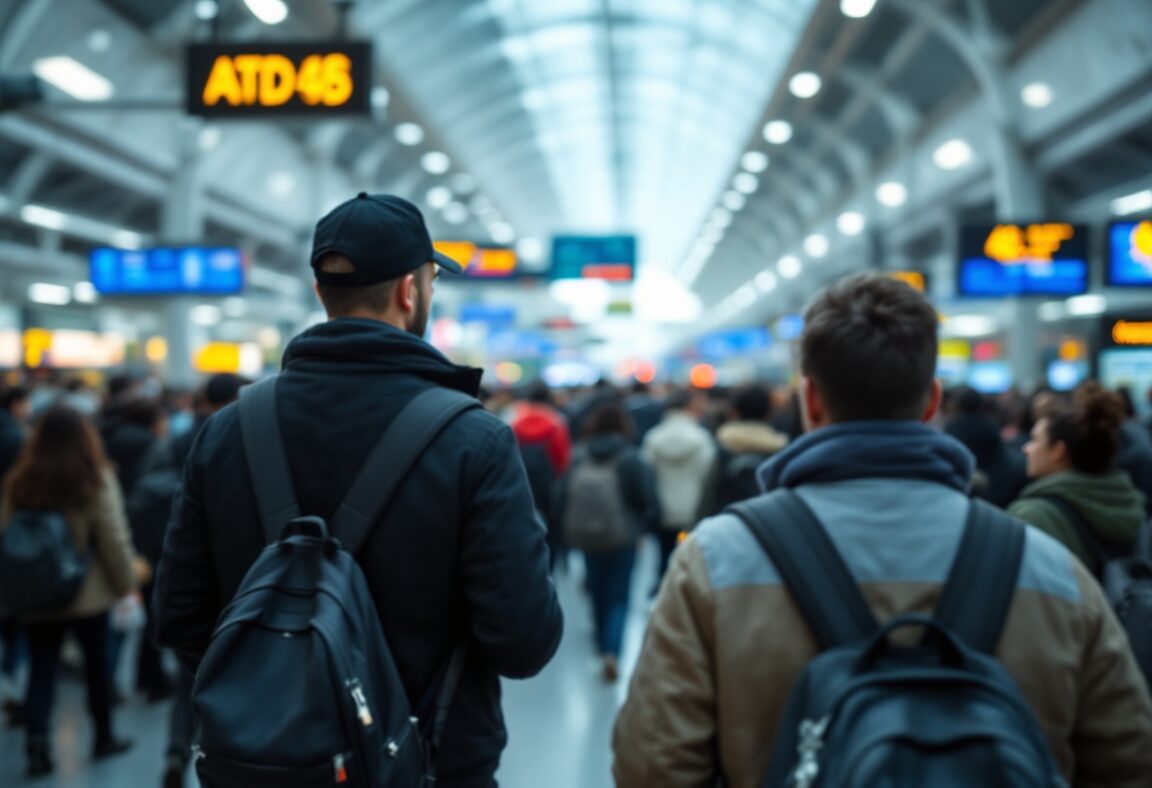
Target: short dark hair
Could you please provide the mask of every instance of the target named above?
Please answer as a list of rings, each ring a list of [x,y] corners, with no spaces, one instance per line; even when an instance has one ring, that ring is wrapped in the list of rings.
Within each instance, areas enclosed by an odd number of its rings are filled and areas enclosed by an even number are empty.
[[[317,290],[320,300],[329,316],[336,317],[345,316],[361,312],[383,312],[388,309],[395,289],[400,280],[394,279],[374,284],[359,286],[346,286],[317,283]],[[323,256],[316,264],[318,270],[339,273],[354,271],[354,266],[345,256],[335,253],[330,253]]]
[[[740,419],[747,421],[767,421],[771,414],[772,409],[770,395],[764,386],[756,384],[751,384],[738,389],[734,394],[732,400],[732,406]]]
[[[30,395],[30,390],[23,386],[18,385],[4,389],[0,396],[0,409],[7,411],[11,411],[15,405],[19,404],[27,400]]]
[[[205,403],[214,409],[218,409],[237,400],[241,388],[249,383],[247,379],[232,373],[218,373],[208,379],[203,388],[203,395]]]
[[[626,438],[631,439],[633,434],[633,424],[630,417],[623,407],[616,403],[610,402],[600,406],[590,413],[584,424],[581,437],[587,439],[602,436],[618,435]]]
[[[832,421],[919,419],[930,398],[936,369],[938,346],[938,318],[935,310],[924,296],[903,282],[878,274],[858,274],[838,281],[821,292],[806,312],[801,344],[801,370],[815,386]]]
[[[680,388],[670,390],[665,399],[664,406],[667,411],[678,411],[687,409],[691,406],[693,398],[692,392],[686,389]]]
[[[531,403],[553,405],[554,401],[551,389],[543,380],[533,380],[526,388],[524,392],[523,399]]]
[[[986,413],[987,408],[987,401],[983,394],[976,390],[968,386],[963,386],[953,391],[953,399],[957,413],[969,415]]]

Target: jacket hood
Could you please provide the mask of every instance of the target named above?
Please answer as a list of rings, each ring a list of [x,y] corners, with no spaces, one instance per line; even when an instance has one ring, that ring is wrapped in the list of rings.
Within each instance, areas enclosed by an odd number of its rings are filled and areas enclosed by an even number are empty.
[[[585,442],[584,446],[589,456],[596,460],[604,460],[615,456],[633,447],[623,436],[611,435],[592,437]]]
[[[1053,474],[1034,481],[1024,489],[1020,498],[1055,497],[1062,499],[1075,508],[1100,536],[1107,540],[1122,542],[1130,540],[1145,519],[1144,496],[1134,485],[1126,472],[1118,470],[1103,475],[1090,475],[1072,471]]]
[[[544,407],[530,404],[524,404],[517,409],[512,423],[513,430],[518,440],[523,443],[530,443],[545,442],[555,437],[560,430],[557,416]]]
[[[966,494],[974,471],[974,457],[957,439],[923,423],[908,421],[860,421],[831,425],[805,435],[762,464],[759,473],[762,488],[766,493],[783,486],[788,488],[806,484],[876,477],[918,479],[948,485]]]
[[[437,350],[422,339],[385,323],[361,318],[339,318],[312,327],[292,340],[285,351],[282,367],[310,371],[328,371],[334,361],[340,363],[342,371],[349,375],[367,375],[391,372],[416,376],[475,397],[479,392],[482,370],[453,364]]]
[[[669,413],[663,421],[649,432],[645,441],[645,449],[656,462],[674,464],[686,462],[693,459],[710,448],[712,439],[708,432],[689,415],[681,413]]]
[[[781,433],[764,423],[753,421],[734,421],[724,425],[717,431],[717,439],[723,448],[734,454],[755,454],[770,455],[782,450],[789,442],[788,436]]]

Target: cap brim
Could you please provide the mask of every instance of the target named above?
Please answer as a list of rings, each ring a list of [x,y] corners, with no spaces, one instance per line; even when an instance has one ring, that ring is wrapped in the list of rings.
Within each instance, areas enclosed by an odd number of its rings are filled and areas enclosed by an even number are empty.
[[[433,250],[432,261],[442,268],[454,274],[461,274],[464,270],[464,266],[458,262],[438,251]]]

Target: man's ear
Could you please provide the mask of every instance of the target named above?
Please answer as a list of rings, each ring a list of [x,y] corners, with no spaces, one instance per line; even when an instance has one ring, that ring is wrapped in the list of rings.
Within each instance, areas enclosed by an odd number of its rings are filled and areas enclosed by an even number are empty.
[[[801,380],[800,402],[801,404],[802,418],[806,431],[816,430],[828,424],[827,413],[821,397],[810,377],[804,375]]]
[[[930,396],[924,412],[921,417],[921,421],[925,423],[931,422],[937,414],[942,400],[943,390],[942,385],[939,379],[934,379]]]
[[[401,278],[395,290],[394,302],[403,314],[407,314],[415,311],[418,303],[418,297],[416,280],[416,276],[413,272]]]

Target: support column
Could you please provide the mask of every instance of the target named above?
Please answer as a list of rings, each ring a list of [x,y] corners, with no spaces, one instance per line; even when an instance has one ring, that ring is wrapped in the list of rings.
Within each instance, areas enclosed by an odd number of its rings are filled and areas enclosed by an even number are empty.
[[[161,242],[175,244],[200,242],[205,226],[203,196],[199,178],[200,153],[198,141],[200,122],[187,119],[180,124],[178,149],[179,163],[162,210],[161,225]],[[162,367],[164,378],[168,384],[178,388],[191,388],[197,383],[197,376],[192,366],[192,359],[197,332],[191,322],[191,311],[196,299],[188,296],[174,296],[166,302],[164,312],[164,334],[168,347],[168,355]]]

